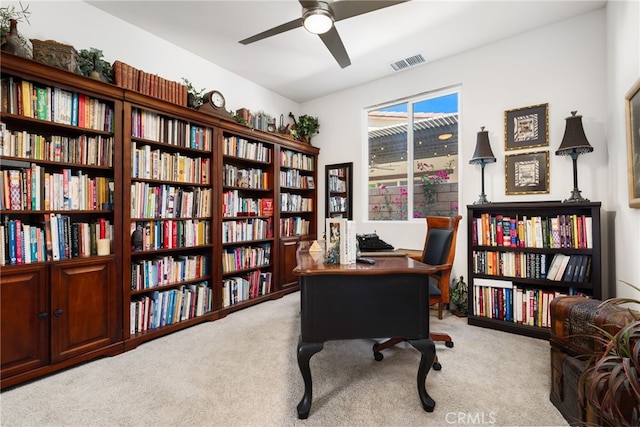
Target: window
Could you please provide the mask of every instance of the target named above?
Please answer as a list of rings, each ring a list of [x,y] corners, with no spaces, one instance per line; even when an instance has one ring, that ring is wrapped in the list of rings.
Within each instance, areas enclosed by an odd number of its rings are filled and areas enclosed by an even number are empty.
[[[429,215],[458,215],[458,181],[457,177],[458,155],[458,91],[450,91],[426,95],[368,111],[368,220],[406,221],[412,218],[423,218]]]

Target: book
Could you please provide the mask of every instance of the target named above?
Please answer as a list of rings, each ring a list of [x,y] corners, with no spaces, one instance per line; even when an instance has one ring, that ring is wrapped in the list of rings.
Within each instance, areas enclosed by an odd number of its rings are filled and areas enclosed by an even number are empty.
[[[588,255],[580,255],[580,262],[576,269],[574,273],[574,277],[573,281],[578,282],[583,282],[585,281],[587,265],[590,258]]]
[[[563,255],[562,262],[561,262],[556,275],[554,279],[552,280],[562,280],[563,276],[564,276],[565,270],[570,259],[570,256],[567,255]]]
[[[22,175],[19,170],[8,170],[8,181],[9,207],[10,210],[22,210]]]
[[[584,218],[585,241],[585,246],[588,250],[593,248],[593,218],[588,216]]]
[[[274,212],[274,203],[273,198],[262,198],[264,199],[260,199],[260,216],[273,216]]]
[[[490,287],[509,288],[513,288],[513,282],[508,280],[497,279],[481,278],[473,278],[473,285],[479,287]]]
[[[564,272],[563,273],[561,280],[564,281],[572,281],[573,277],[573,273],[576,263],[578,260],[578,256],[576,255],[570,255]]]
[[[550,265],[546,276],[548,280],[554,280],[557,275],[559,269],[563,259],[566,256],[563,254],[557,253],[559,254],[555,254],[552,260]]]
[[[356,228],[355,221],[351,220],[347,220],[342,223],[344,226],[344,231],[341,235],[340,242],[340,264],[354,264],[356,261]]]

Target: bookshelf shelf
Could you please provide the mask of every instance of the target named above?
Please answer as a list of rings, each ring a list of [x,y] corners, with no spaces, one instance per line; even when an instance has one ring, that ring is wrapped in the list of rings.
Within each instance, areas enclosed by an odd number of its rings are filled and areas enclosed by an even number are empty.
[[[468,230],[469,324],[540,338],[548,338],[550,326],[548,308],[549,303],[555,296],[565,294],[579,294],[600,299],[601,293],[600,203],[523,202],[519,203],[494,203],[486,205],[468,205]],[[566,256],[567,260],[565,267],[560,268],[560,260]],[[557,259],[558,268],[553,266]]]

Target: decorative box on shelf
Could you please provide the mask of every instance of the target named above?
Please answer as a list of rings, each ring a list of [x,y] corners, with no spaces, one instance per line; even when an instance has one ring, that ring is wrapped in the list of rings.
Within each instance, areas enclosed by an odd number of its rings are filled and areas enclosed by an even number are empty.
[[[78,54],[73,46],[64,44],[51,40],[44,40],[30,39],[33,47],[33,60],[38,62],[64,70],[76,73],[78,68],[77,56]]]

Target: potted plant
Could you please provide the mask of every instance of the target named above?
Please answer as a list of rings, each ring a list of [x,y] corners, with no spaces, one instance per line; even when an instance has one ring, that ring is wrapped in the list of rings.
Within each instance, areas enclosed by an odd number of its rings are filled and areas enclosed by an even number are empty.
[[[187,106],[196,109],[203,104],[203,95],[206,89],[197,90],[189,80],[183,77],[181,79],[184,85],[186,85],[187,89],[188,96],[187,101]]]
[[[319,124],[318,119],[319,118],[307,115],[303,115],[298,117],[298,131],[299,135],[303,137],[310,145],[311,141],[311,137],[316,134],[319,130]]]
[[[312,136],[319,132],[319,123],[318,118],[308,115],[303,115],[299,116],[297,120],[293,114],[289,113],[290,118],[293,118],[294,124],[291,129],[291,134],[297,139],[301,140],[310,144]]]
[[[29,41],[17,31],[17,24],[23,22],[29,23],[29,17],[31,13],[28,9],[28,4],[25,8],[20,1],[18,10],[15,5],[11,5],[0,7],[0,42],[2,49],[22,56],[31,57],[31,47]]]
[[[91,47],[90,49],[83,49],[78,52],[78,69],[80,74],[98,80],[111,83],[112,81],[112,68],[111,64],[103,59],[103,54],[102,50]]]
[[[590,338],[601,344],[587,362],[587,366],[581,375],[579,391],[580,401],[590,405],[594,413],[602,418],[597,421],[612,426],[640,426],[640,312],[627,308],[633,320],[614,333],[593,325],[595,332]],[[629,304],[640,306],[640,300],[631,298],[613,298],[602,302],[598,308],[599,312],[607,310],[614,306]],[[630,286],[640,292],[640,288],[625,282]]]

